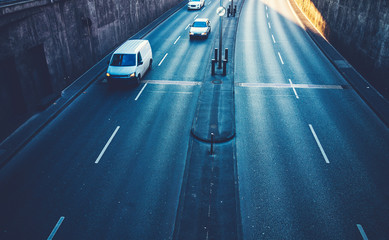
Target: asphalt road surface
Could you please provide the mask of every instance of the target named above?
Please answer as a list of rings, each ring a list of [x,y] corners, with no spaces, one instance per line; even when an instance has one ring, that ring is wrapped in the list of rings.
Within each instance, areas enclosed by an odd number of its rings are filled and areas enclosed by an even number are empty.
[[[172,239],[174,232],[191,138],[190,132],[202,83],[209,73],[205,71],[213,53],[213,43],[216,39],[218,27],[216,11],[220,1],[208,0],[201,11],[188,11],[184,6],[146,36],[153,50],[153,66],[138,87],[109,87],[102,76],[84,92],[33,139],[0,170],[0,239]],[[239,192],[242,239],[389,239],[389,130],[335,69],[301,27],[286,0],[245,0],[239,21],[235,50],[235,91],[236,157]],[[212,32],[209,39],[189,41],[188,26],[197,17],[210,17]]]
[[[243,233],[244,239],[363,239],[364,235],[370,239],[389,239],[389,137],[388,130],[328,61],[301,27],[286,0],[246,0],[241,13],[236,43],[235,70],[236,145]]]

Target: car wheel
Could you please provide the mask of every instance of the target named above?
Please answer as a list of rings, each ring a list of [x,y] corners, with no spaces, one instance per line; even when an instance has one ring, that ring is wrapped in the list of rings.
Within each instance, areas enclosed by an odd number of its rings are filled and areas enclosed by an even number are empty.
[[[153,69],[152,68],[152,59],[150,59],[150,61],[148,69],[149,70]]]

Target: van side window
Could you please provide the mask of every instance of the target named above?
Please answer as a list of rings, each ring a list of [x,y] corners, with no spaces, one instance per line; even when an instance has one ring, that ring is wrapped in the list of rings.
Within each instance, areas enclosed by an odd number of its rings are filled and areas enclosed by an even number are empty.
[[[138,52],[138,65],[144,64],[143,63],[142,57],[140,52]]]

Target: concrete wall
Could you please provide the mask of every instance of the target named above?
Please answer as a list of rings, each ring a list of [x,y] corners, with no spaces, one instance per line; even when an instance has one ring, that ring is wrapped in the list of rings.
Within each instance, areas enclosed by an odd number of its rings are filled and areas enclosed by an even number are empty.
[[[33,0],[20,4],[0,7],[0,129],[0,140],[7,136],[21,123],[34,113],[46,107],[48,103],[58,97],[63,89],[118,45],[169,9],[183,0]]]
[[[295,0],[300,7],[310,19],[343,56],[374,86],[389,100],[389,0]]]

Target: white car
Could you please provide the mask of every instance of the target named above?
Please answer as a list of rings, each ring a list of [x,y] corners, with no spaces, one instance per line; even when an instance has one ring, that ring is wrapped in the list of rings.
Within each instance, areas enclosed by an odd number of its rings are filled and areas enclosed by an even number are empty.
[[[208,18],[197,18],[191,26],[189,30],[189,35],[190,39],[193,39],[195,37],[201,37],[208,38],[209,35],[211,31],[211,27],[210,22]]]
[[[188,4],[187,7],[188,5],[188,10],[195,9],[200,9],[204,6],[205,2],[205,0],[189,0]]]

